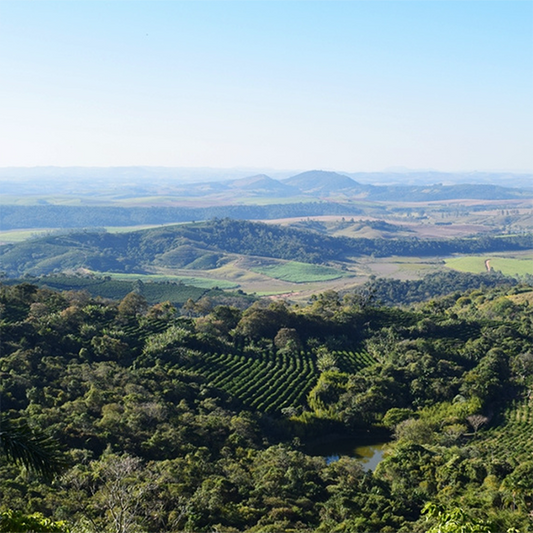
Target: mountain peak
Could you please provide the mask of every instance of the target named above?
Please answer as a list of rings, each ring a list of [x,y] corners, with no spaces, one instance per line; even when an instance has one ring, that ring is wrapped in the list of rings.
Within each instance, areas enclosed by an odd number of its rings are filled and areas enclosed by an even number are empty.
[[[351,178],[345,175],[330,171],[316,170],[312,170],[295,175],[283,181],[286,184],[297,187],[303,192],[311,193],[322,192],[320,193],[341,192],[355,187],[359,184]]]
[[[252,176],[233,180],[227,184],[233,189],[240,189],[249,192],[260,194],[274,193],[283,195],[298,194],[298,190],[291,186],[274,179],[264,174],[260,174]]]

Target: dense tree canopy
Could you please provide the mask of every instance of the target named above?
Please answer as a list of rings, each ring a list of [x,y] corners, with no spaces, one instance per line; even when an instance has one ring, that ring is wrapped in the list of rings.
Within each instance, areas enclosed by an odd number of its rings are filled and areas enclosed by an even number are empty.
[[[4,456],[0,463],[0,526],[31,519],[52,531],[114,531],[325,531],[381,532],[470,531],[532,531],[533,491],[531,481],[533,442],[532,367],[533,309],[529,303],[533,288],[526,286],[475,289],[422,303],[411,309],[388,308],[328,291],[301,308],[282,303],[256,303],[244,312],[234,307],[204,304],[200,313],[158,304],[149,306],[137,292],[117,303],[81,293],[59,292],[23,284],[0,287],[0,373],[3,414],[15,424],[26,424],[34,434],[45,434],[65,448],[71,466],[51,482],[38,472],[25,472]],[[390,440],[387,453],[374,472],[366,471],[357,458],[345,456],[329,464],[322,455],[311,455],[312,443],[333,434],[361,443],[370,437]]]

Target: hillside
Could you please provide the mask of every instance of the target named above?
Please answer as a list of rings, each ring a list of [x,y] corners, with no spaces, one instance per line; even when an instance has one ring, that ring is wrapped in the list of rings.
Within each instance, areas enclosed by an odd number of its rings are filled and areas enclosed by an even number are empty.
[[[467,239],[427,239],[399,238],[395,239],[332,237],[315,232],[265,224],[227,219],[216,219],[208,222],[164,227],[126,233],[86,232],[44,237],[0,247],[1,266],[9,276],[16,277],[26,274],[38,275],[54,271],[83,268],[103,272],[148,272],[156,268],[183,268],[207,270],[223,265],[234,254],[272,258],[318,264],[350,262],[354,257],[371,256],[379,257],[396,256],[419,256],[423,257],[449,255],[455,253],[479,253],[512,250],[529,250],[533,248],[533,235],[484,237]]]
[[[344,193],[353,193],[358,188],[362,187],[352,179],[347,176],[334,172],[315,170],[298,174],[283,181],[285,183],[297,188],[303,193],[312,195],[327,196],[331,194]]]
[[[297,196],[301,192],[298,188],[271,178],[266,175],[262,174],[227,182],[228,188],[242,191],[245,193],[252,193],[253,195],[270,197]]]
[[[155,225],[197,221],[228,217],[236,219],[247,220],[333,215],[349,216],[361,214],[362,210],[359,206],[319,201],[283,204],[257,205],[215,205],[207,207],[174,207],[170,206],[148,207],[126,207],[71,205],[2,205],[0,212],[0,227],[3,231],[22,228],[100,228],[106,226],[120,226]]]
[[[187,305],[180,317],[170,304],[149,306],[139,293],[130,293],[118,302],[102,301],[82,292],[56,292],[26,283],[10,287],[0,285],[1,320],[2,434],[33,435],[33,442],[46,442],[61,458],[64,474],[52,483],[31,469],[21,475],[18,465],[4,456],[0,464],[0,526],[16,519],[40,520],[41,531],[104,531],[117,515],[143,532],[220,531],[426,531],[461,525],[465,531],[530,531],[533,496],[530,455],[533,430],[529,392],[532,385],[531,306],[517,302],[516,295],[531,293],[532,287],[480,289],[439,299],[410,310],[374,306],[354,295],[318,294],[308,306],[291,307],[280,302],[253,304],[246,312],[227,306]],[[386,443],[386,454],[372,472],[352,452],[332,459],[340,437],[354,446],[370,443]],[[312,455],[317,438],[332,451]]]

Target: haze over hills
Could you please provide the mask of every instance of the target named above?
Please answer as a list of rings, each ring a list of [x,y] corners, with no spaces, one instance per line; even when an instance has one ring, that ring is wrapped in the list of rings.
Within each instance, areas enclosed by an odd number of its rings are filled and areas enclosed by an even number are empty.
[[[256,195],[274,196],[294,196],[300,194],[301,192],[299,188],[291,185],[288,181],[281,182],[270,177],[264,174],[259,174],[259,175],[243,178],[228,182],[228,186],[231,188],[237,189],[252,193]]]
[[[349,177],[338,173],[319,170],[313,170],[305,172],[284,180],[283,182],[298,188],[303,194],[326,196],[332,193],[355,193],[359,190],[369,190],[371,188],[362,186]]]
[[[324,199],[332,197],[358,198],[373,201],[433,201],[455,199],[477,199],[494,200],[533,197],[533,174],[474,173],[460,174],[431,172],[411,173],[359,173],[349,175],[332,171],[314,170],[296,174],[273,172],[273,176],[263,173],[251,175],[248,170],[206,170],[174,169],[151,167],[86,168],[81,167],[63,168],[49,167],[37,168],[0,168],[0,180],[3,194],[8,196],[33,195],[59,195],[78,196],[95,195],[108,202],[146,196],[165,196],[187,198],[202,198],[224,204],[239,203],[243,198],[243,193],[248,197],[280,198],[301,197]],[[3,203],[14,203],[6,199]]]

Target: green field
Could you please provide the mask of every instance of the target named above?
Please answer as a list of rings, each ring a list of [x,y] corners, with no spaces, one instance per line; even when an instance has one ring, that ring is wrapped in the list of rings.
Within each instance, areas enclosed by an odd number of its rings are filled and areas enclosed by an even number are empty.
[[[464,272],[481,273],[486,271],[485,261],[489,259],[491,269],[499,271],[506,275],[520,275],[533,274],[533,257],[525,258],[519,258],[502,257],[487,255],[482,256],[468,256],[452,258],[445,261],[447,267]]]
[[[56,228],[30,228],[28,229],[12,230],[0,231],[0,242],[7,243],[13,243],[25,241],[29,239],[41,237],[51,234],[60,234],[72,232],[80,232],[84,230],[81,228],[64,229]],[[106,226],[104,229],[110,233],[126,233],[134,231],[138,231],[157,227],[178,225],[180,223],[173,223],[169,224],[150,225],[148,224],[143,225],[125,226]]]
[[[171,226],[179,224],[177,223],[171,223],[173,224],[145,225],[123,226],[106,226],[105,229],[110,233],[126,233],[135,231],[139,231],[152,228],[166,226]]]
[[[302,283],[328,281],[349,276],[349,275],[342,271],[331,267],[326,267],[293,261],[282,263],[251,268],[252,271],[265,275],[272,278],[289,282]]]
[[[128,279],[113,279],[109,276],[103,277],[83,277],[64,274],[57,274],[31,280],[38,286],[45,286],[58,290],[87,290],[91,295],[116,300],[121,300],[129,293],[139,288],[136,283],[140,276],[134,276]],[[181,305],[189,299],[196,301],[210,291],[210,287],[199,287],[185,284],[157,282],[151,280],[142,286],[142,294],[150,305],[168,300],[174,304]]]
[[[55,229],[40,228],[38,229],[10,230],[4,231],[0,231],[0,242],[5,243],[13,243],[22,242],[32,238],[43,237],[55,231]]]

